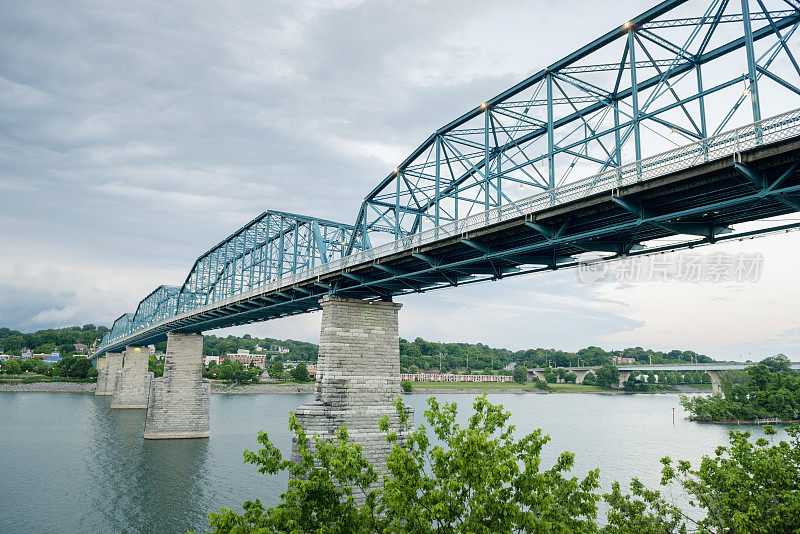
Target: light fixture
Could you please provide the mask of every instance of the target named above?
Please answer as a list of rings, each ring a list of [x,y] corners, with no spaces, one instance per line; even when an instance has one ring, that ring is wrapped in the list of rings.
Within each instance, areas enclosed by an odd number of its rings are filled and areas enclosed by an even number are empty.
[[[631,25],[630,21],[626,21],[623,25],[623,28],[628,29],[632,26]]]
[[[742,95],[745,96],[749,96],[751,93],[751,91],[749,87],[744,87],[746,88],[742,91]]]
[[[524,184],[520,183],[519,186],[519,190],[524,190]]]
[[[397,167],[394,169],[394,173],[396,174],[400,172],[399,167]]]
[[[678,134],[678,133],[677,129],[673,127],[669,133],[670,136],[674,136]]]
[[[483,102],[480,107],[482,108],[480,109],[486,109],[488,106],[489,105],[485,102]]]

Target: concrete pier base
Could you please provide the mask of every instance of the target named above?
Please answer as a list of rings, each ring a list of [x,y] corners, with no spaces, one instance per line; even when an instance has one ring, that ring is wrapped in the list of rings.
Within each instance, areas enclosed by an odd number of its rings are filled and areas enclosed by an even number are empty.
[[[126,347],[123,368],[116,373],[115,385],[110,409],[147,409],[148,400],[153,373],[148,371],[148,353],[144,347]]]
[[[113,395],[116,377],[116,373],[122,369],[123,361],[123,353],[106,353],[104,357],[98,358],[98,375],[96,384],[95,395],[102,396],[109,396]],[[99,362],[102,358],[103,362]]]
[[[168,333],[163,377],[152,379],[145,425],[144,439],[208,438],[210,425],[210,381],[202,378],[202,358],[203,336],[198,334]]]
[[[393,404],[400,395],[398,328],[398,311],[401,305],[389,302],[371,302],[327,296],[320,301],[323,311],[314,401],[304,404],[294,412],[299,422],[305,430],[324,439],[335,439],[335,432],[345,424],[351,440],[363,445],[363,456],[373,464],[379,473],[386,473],[386,457],[391,450],[385,439],[385,434],[378,429],[378,421],[387,415],[393,430],[399,430],[399,417]],[[293,458],[298,460],[296,439],[293,445]],[[409,408],[409,425],[413,424],[413,411]],[[399,441],[404,441],[403,431]]]

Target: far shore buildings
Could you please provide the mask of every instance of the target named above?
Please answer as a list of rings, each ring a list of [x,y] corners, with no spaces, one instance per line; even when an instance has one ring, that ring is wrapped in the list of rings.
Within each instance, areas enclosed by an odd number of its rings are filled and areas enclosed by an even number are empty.
[[[635,358],[630,357],[614,356],[612,357],[614,364],[618,365],[621,364],[635,364],[636,362]]]
[[[266,369],[266,356],[262,354],[251,354],[249,350],[243,349],[238,349],[236,354],[227,354],[221,357],[217,364],[224,360],[229,360],[232,362],[241,362],[244,368],[248,368],[252,366],[256,366],[262,369]]]

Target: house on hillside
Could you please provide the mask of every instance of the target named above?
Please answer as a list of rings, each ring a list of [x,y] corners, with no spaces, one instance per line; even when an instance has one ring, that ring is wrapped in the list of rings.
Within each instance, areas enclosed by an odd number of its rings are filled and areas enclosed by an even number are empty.
[[[75,352],[79,353],[83,353],[87,351],[88,350],[88,346],[82,343],[75,343],[73,345]]]
[[[51,365],[58,362],[62,360],[62,358],[57,354],[59,353],[55,352],[54,353],[47,357],[43,359],[43,363],[48,364],[46,365]]]

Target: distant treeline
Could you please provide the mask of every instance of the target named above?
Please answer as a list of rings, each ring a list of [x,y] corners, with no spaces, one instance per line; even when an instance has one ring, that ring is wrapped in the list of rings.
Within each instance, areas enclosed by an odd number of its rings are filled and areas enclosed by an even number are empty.
[[[633,358],[638,363],[714,362],[710,357],[690,351],[673,350],[668,353],[635,347],[617,351],[607,351],[599,347],[591,346],[572,353],[560,350],[540,348],[514,351],[504,348],[494,348],[481,344],[431,342],[420,338],[410,341],[400,338],[400,352],[401,368],[408,370],[428,370],[440,368],[444,371],[474,370],[480,371],[493,369],[497,371],[514,362],[530,368],[547,366],[564,367],[580,365],[600,365],[611,362],[614,356]],[[57,348],[62,356],[71,355],[74,351],[73,344],[79,342],[91,346],[95,339],[100,339],[109,329],[105,327],[88,324],[81,327],[72,327],[39,331],[32,334],[26,334],[0,327],[0,347],[8,354],[19,355],[22,347],[29,347],[36,353],[48,354]],[[246,334],[242,337],[233,336],[219,337],[210,334],[205,336],[203,352],[208,355],[222,355],[236,352],[240,349],[255,350],[256,346],[269,351],[273,346],[287,347],[290,352],[281,359],[316,361],[318,356],[318,345],[289,339],[257,338]],[[167,342],[161,342],[155,346],[158,352],[164,352]]]
[[[95,340],[99,341],[110,330],[106,327],[89,324],[81,326],[74,326],[65,328],[42,330],[32,333],[24,333],[6,328],[0,328],[0,348],[7,354],[20,356],[22,348],[27,348],[38,354],[49,354],[57,349],[62,357],[71,356],[75,351],[73,344],[81,343],[91,347]]]
[[[714,361],[712,358],[689,351],[673,350],[668,353],[635,347],[617,351],[606,351],[599,347],[591,346],[572,353],[560,350],[539,348],[515,351],[503,348],[492,348],[482,344],[452,343],[441,343],[426,341],[418,337],[412,342],[400,338],[401,367],[408,369],[415,367],[420,370],[439,369],[440,361],[442,371],[451,371],[465,369],[475,370],[502,369],[513,361],[529,368],[548,366],[565,367],[581,365],[597,366],[612,362],[614,356],[634,358],[637,363],[664,363],[693,362],[705,363]]]

